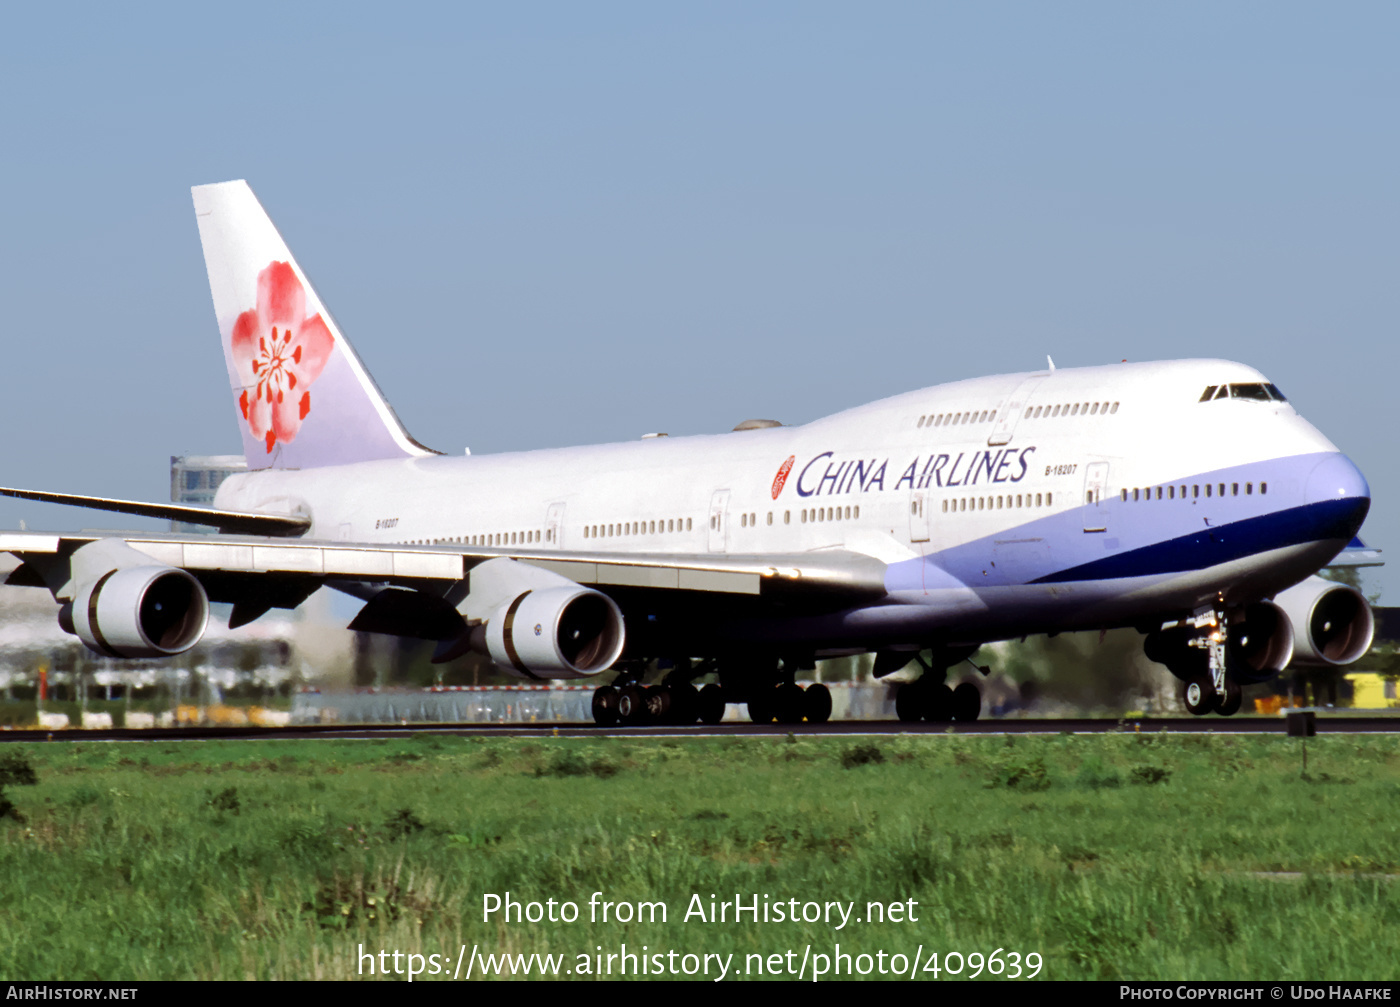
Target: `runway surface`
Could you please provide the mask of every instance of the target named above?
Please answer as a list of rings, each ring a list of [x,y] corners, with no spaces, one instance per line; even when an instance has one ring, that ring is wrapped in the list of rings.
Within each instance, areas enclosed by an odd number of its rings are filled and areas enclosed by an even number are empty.
[[[908,723],[896,721],[849,721],[815,725],[762,725],[730,721],[716,725],[623,727],[603,728],[581,723],[495,724],[410,724],[306,725],[277,728],[243,727],[186,727],[161,729],[37,730],[0,730],[0,742],[51,742],[211,740],[221,739],[270,740],[401,738],[423,733],[464,737],[502,738],[519,737],[632,738],[836,736],[885,736],[1097,734],[1115,732],[1240,735],[1245,734],[1285,734],[1287,729],[1284,717],[1207,718],[1095,719],[1029,719],[983,720],[966,723]],[[1324,714],[1316,716],[1316,734],[1400,733],[1400,716],[1348,716]]]

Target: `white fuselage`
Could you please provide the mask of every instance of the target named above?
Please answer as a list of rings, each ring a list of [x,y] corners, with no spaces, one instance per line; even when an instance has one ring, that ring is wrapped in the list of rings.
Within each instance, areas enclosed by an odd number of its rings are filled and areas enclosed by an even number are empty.
[[[887,564],[887,600],[754,633],[815,640],[819,650],[929,637],[987,639],[1043,629],[1133,623],[1154,612],[1203,604],[1222,592],[1264,597],[1306,576],[1337,553],[1364,517],[1370,493],[1356,468],[1287,403],[1265,397],[1200,400],[1207,386],[1262,387],[1268,380],[1250,367],[1224,361],[1192,360],[1070,369],[960,381],[899,395],[798,426],[518,453],[367,462],[299,471],[269,470],[230,477],[219,490],[217,507],[236,510],[306,509],[313,517],[312,538],[374,543],[448,543],[487,548],[519,546],[596,554],[783,556],[835,549],[867,554]]]

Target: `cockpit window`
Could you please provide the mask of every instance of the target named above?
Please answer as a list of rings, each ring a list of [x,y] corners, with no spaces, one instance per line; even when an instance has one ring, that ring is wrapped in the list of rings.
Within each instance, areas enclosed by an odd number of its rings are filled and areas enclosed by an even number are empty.
[[[1233,383],[1207,386],[1198,401],[1203,402],[1219,399],[1231,398],[1261,401],[1287,401],[1284,395],[1272,383]]]
[[[1269,401],[1270,397],[1265,385],[1261,383],[1242,383],[1229,385],[1231,398]]]

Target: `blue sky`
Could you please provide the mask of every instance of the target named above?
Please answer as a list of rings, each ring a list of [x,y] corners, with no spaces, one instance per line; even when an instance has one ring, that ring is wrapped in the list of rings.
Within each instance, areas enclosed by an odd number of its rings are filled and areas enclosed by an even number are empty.
[[[1368,474],[1376,499],[1364,536],[1385,550],[1400,550],[1400,481],[1392,450],[1400,277],[1399,7],[1392,4],[796,4],[242,5],[238,7],[36,5],[8,10],[0,50],[0,287],[5,307],[4,484],[164,499],[170,454],[239,450],[189,195],[191,184],[247,177],[413,435],[434,448],[480,452],[722,430],[751,415],[797,422],[899,391],[980,374],[1131,359],[1218,355],[1260,366]],[[0,527],[109,525],[116,519],[6,500]],[[1374,589],[1400,579],[1400,565],[1369,578]]]

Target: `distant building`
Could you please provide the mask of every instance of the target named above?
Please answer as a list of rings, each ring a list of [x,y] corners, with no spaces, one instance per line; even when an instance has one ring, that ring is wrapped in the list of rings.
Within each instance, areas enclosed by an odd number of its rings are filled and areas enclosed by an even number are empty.
[[[232,474],[246,471],[246,463],[242,455],[194,455],[190,456],[171,456],[171,501],[180,504],[209,507],[213,505],[216,492],[223,481]],[[209,527],[172,521],[171,530],[178,532],[211,532]]]

